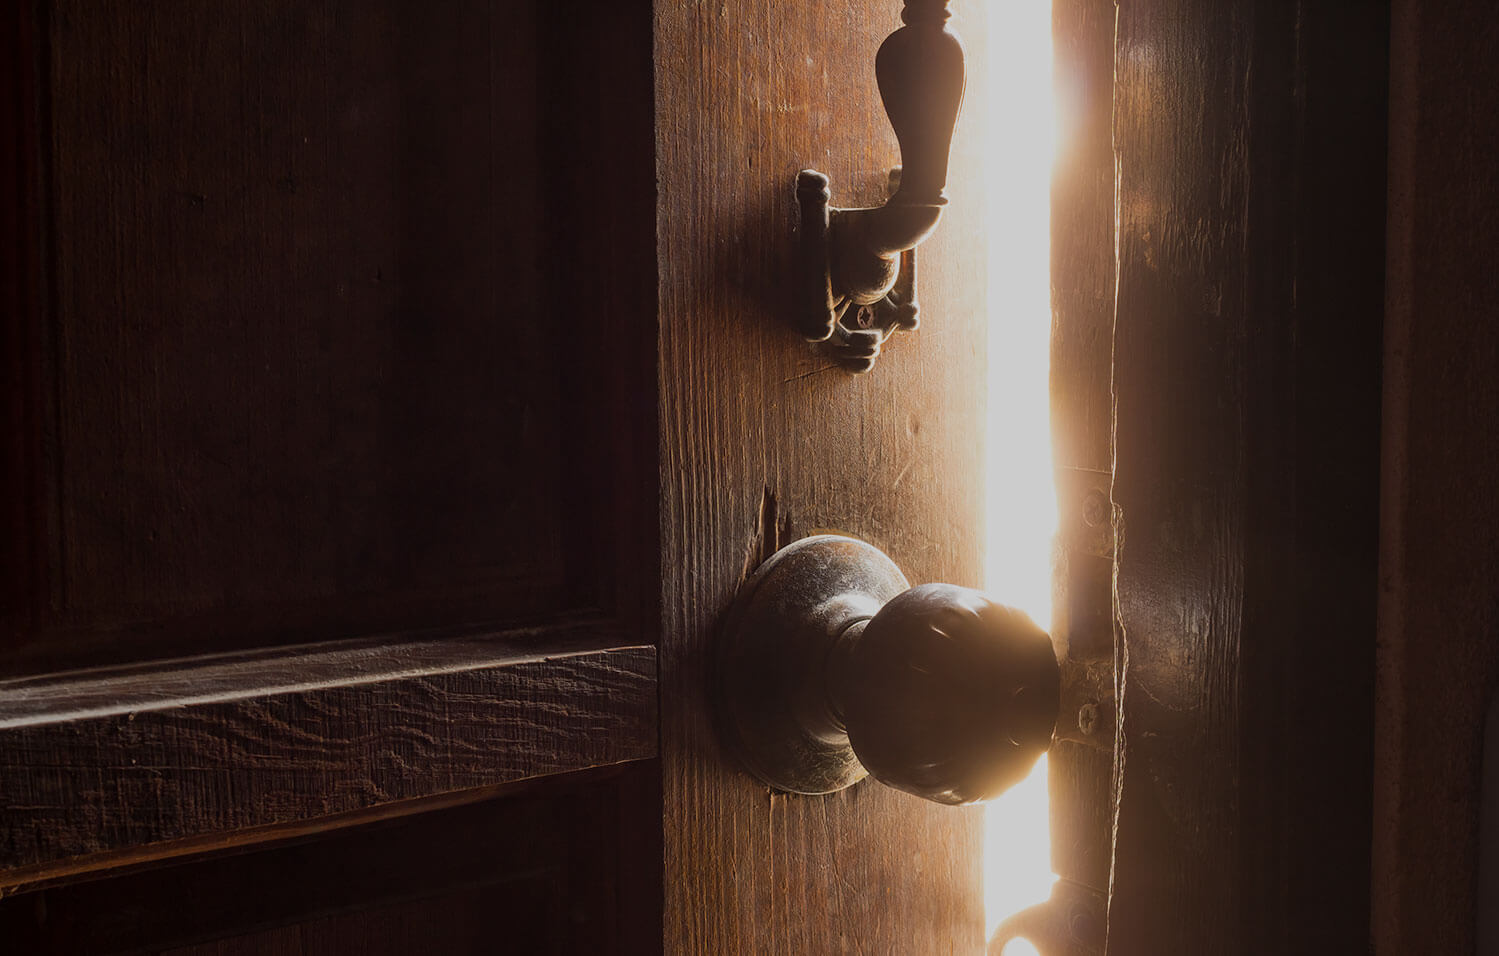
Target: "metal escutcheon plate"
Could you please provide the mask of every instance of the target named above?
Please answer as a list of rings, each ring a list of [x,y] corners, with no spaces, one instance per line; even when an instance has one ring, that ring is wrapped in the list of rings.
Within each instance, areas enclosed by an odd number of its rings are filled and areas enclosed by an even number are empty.
[[[867,775],[853,753],[838,716],[829,712],[825,682],[829,652],[847,626],[871,618],[887,602],[910,587],[902,571],[878,549],[860,540],[839,535],[820,535],[799,540],[775,553],[742,586],[728,615],[716,662],[717,692],[725,739],[751,773],[778,790],[807,794],[824,794],[844,789]]]

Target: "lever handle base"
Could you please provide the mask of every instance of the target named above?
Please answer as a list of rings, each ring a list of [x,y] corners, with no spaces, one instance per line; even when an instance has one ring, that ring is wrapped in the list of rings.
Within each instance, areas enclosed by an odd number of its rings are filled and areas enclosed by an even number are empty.
[[[962,42],[947,27],[949,0],[906,0],[902,15],[905,25],[887,37],[876,55],[876,78],[881,98],[901,149],[902,165],[891,172],[888,200],[880,207],[831,209],[827,176],[809,169],[798,175],[796,192],[800,209],[797,296],[792,322],[810,342],[830,342],[830,351],[841,364],[855,372],[869,371],[891,333],[917,328],[919,311],[915,294],[916,247],[935,230],[947,200],[944,193],[952,138],[966,83]]]

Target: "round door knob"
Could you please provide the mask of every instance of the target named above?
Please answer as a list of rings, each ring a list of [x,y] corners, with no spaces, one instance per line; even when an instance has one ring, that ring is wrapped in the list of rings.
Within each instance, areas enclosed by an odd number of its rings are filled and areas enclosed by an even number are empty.
[[[748,769],[771,787],[811,795],[839,790],[869,774],[887,785],[942,803],[961,804],[994,797],[1022,779],[1051,742],[1060,703],[1060,672],[1049,636],[1020,611],[994,602],[978,591],[941,583],[911,587],[897,566],[873,545],[841,535],[820,535],[796,541],[767,560],[741,588],[727,619],[717,658],[717,698],[724,737]]]

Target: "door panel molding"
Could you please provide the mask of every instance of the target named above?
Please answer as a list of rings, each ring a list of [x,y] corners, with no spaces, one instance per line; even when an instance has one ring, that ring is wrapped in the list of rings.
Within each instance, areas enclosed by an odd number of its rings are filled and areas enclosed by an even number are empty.
[[[554,627],[407,640],[342,642],[273,653],[227,655],[168,664],[0,682],[0,806],[8,807],[0,833],[0,893],[37,881],[132,860],[169,856],[202,848],[202,840],[233,835],[240,844],[277,836],[277,828],[542,776],[654,757],[657,751],[655,648],[623,643],[619,631],[597,622],[578,622]]]
[[[0,551],[0,896],[45,918],[49,886],[87,886],[110,899],[126,871],[180,872],[289,841],[340,842],[354,825],[535,791],[598,790],[558,819],[566,832],[620,831],[618,914],[628,940],[660,936],[656,665],[658,566],[652,18],[649,4],[272,0],[212,13],[26,0],[1,15],[0,111],[19,133],[0,159],[0,273]],[[470,829],[429,824],[454,867],[494,864]],[[583,842],[536,851],[593,880],[603,853]],[[551,912],[521,906],[541,937],[574,939],[572,902]],[[572,773],[635,777],[628,798]],[[152,896],[170,921],[188,894]],[[218,890],[186,882],[209,907]],[[506,917],[475,901],[479,922]]]

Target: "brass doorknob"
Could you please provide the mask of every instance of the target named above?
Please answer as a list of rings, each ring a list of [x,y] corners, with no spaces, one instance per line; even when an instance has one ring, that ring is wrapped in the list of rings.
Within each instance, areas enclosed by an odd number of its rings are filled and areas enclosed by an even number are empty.
[[[718,710],[726,742],[751,772],[775,789],[810,794],[837,792],[869,774],[888,785],[940,803],[961,804],[994,797],[1022,779],[1051,742],[1060,702],[1060,675],[1051,640],[1024,612],[995,603],[978,591],[941,583],[911,587],[898,567],[876,547],[839,535],[818,535],[795,542],[766,560],[740,590],[727,619],[716,664]]]

